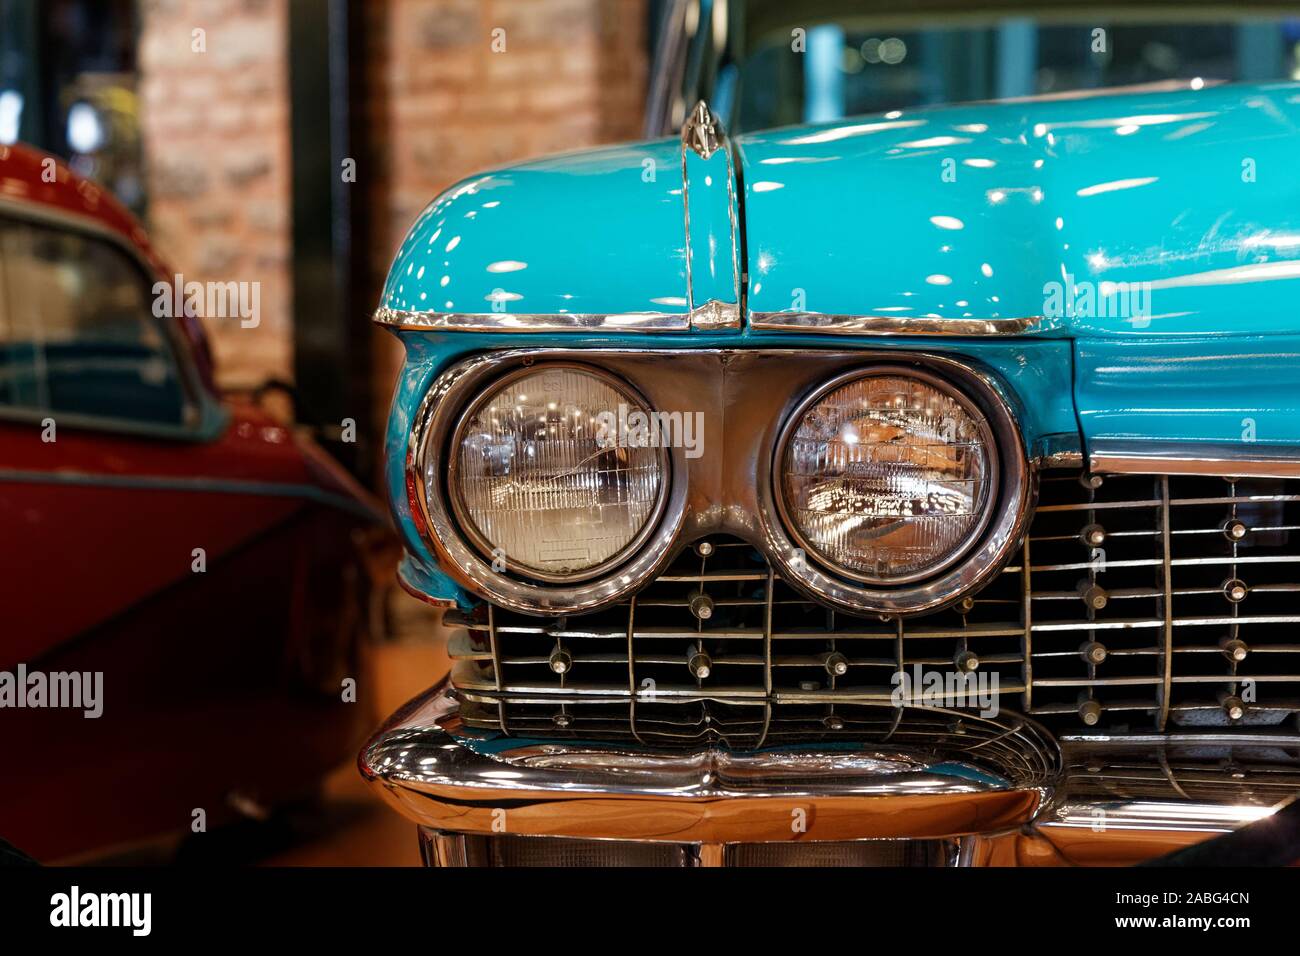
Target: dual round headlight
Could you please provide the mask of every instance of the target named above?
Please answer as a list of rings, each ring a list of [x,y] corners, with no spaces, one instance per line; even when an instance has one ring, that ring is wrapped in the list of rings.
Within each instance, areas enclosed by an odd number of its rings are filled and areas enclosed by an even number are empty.
[[[959,559],[987,524],[997,483],[997,449],[985,418],[968,399],[937,378],[912,370],[882,370],[843,378],[814,393],[790,418],[778,454],[778,505],[794,538],[824,564],[860,582],[885,586],[911,583],[938,573]]]
[[[997,441],[978,404],[935,374],[913,367],[879,367],[847,373],[816,389],[792,411],[778,437],[773,461],[773,499],[789,538],[810,560],[836,576],[875,588],[903,587],[936,577],[968,555],[983,535],[998,504],[999,463]],[[585,365],[550,363],[516,369],[488,386],[465,406],[446,451],[445,488],[460,532],[497,574],[552,584],[608,579],[644,545],[660,521],[671,482],[669,459],[649,404],[623,381]],[[427,474],[426,490],[432,492],[445,476]]]
[[[665,450],[652,444],[646,431],[634,433],[646,441],[628,441],[620,425],[650,413],[644,402],[618,381],[584,368],[550,365],[509,375],[471,404],[453,439],[450,480],[451,499],[457,518],[480,552],[500,570],[508,568],[545,581],[570,581],[593,577],[616,564],[653,528],[668,479]]]

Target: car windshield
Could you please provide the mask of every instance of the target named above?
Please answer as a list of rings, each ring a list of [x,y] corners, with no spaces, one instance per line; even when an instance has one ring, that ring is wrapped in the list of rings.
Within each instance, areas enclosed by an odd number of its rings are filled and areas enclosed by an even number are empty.
[[[1300,79],[1300,16],[1294,11],[1198,4],[1103,9],[1044,5],[1051,13],[998,12],[988,4],[920,4],[907,12],[860,0],[815,0],[799,4],[776,0],[731,0],[726,54],[719,58],[711,99],[717,114],[730,117],[732,130],[741,131],[926,105],[1076,91],[1180,79],[1199,83]]]

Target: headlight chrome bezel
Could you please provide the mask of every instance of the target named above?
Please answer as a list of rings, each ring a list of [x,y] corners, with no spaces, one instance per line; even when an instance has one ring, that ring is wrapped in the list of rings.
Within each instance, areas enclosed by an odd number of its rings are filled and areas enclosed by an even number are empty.
[[[805,396],[786,417],[776,443],[773,460],[774,504],[786,532],[801,549],[829,571],[871,587],[896,588],[935,578],[961,561],[972,549],[987,529],[993,518],[1001,483],[1000,473],[1001,463],[997,439],[983,411],[969,396],[945,379],[931,372],[914,367],[882,364],[863,369],[846,371],[828,380]],[[943,558],[917,571],[888,578],[870,574],[836,562],[809,539],[792,514],[785,487],[786,467],[791,442],[810,411],[826,398],[842,388],[867,379],[890,377],[915,380],[952,399],[971,419],[978,431],[984,448],[988,472],[981,488],[979,517],[957,546]]]
[[[460,531],[483,559],[490,562],[497,560],[495,550],[471,515],[459,483],[459,454],[467,428],[478,412],[504,390],[519,380],[553,369],[566,369],[590,376],[601,381],[630,406],[646,413],[653,413],[651,405],[631,384],[598,367],[571,361],[543,361],[517,367],[488,382],[462,409],[458,417],[445,453],[446,468],[443,492],[449,502]],[[530,566],[507,554],[502,555],[508,573],[519,579],[557,585],[578,584],[605,576],[622,566],[653,535],[661,520],[666,506],[671,478],[671,464],[667,449],[661,446],[653,449],[658,460],[660,479],[655,502],[641,527],[629,541],[612,556],[587,569],[567,574],[554,573]]]
[[[877,352],[878,367],[850,369],[810,387],[804,397],[791,403],[760,478],[762,496],[773,518],[767,525],[768,555],[786,581],[818,601],[855,615],[877,614],[888,617],[934,612],[978,591],[1004,567],[1024,536],[1036,491],[1035,477],[1029,465],[1019,421],[996,378],[968,360],[926,353],[899,354],[886,357]],[[791,523],[782,513],[781,467],[785,435],[813,400],[845,381],[884,366],[933,377],[976,407],[991,431],[998,464],[998,486],[981,531],[948,568],[907,584],[885,586],[868,584],[807,556],[813,554],[791,534]]]
[[[499,572],[466,537],[452,509],[445,480],[452,439],[464,411],[496,381],[515,370],[530,370],[542,364],[569,362],[615,376],[636,396],[642,392],[630,381],[596,365],[600,353],[537,349],[511,349],[478,354],[460,361],[432,378],[408,427],[405,460],[405,497],[416,538],[407,545],[418,553],[426,551],[460,587],[503,608],[533,615],[581,613],[612,604],[635,593],[666,564],[686,513],[685,460],[681,449],[667,449],[668,465],[655,520],[647,523],[650,535],[626,555],[624,564],[601,576],[573,582],[544,582]]]

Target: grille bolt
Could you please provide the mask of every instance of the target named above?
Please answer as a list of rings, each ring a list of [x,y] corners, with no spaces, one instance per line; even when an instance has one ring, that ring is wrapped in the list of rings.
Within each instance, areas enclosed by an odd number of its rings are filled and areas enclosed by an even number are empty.
[[[1100,487],[1103,483],[1103,479],[1101,475],[1084,473],[1079,476],[1080,483],[1087,489],[1094,490]]]
[[[823,723],[827,730],[838,731],[844,729],[844,721],[840,716],[831,714],[827,716],[823,719]]]
[[[560,676],[566,674],[572,669],[572,658],[568,651],[561,647],[556,647],[551,653],[549,657],[549,666],[552,671]]]
[[[1234,695],[1230,695],[1223,698],[1222,704],[1224,712],[1229,719],[1234,721],[1241,720],[1245,714],[1245,706],[1241,698]]]
[[[688,605],[691,612],[696,618],[702,621],[711,618],[714,610],[714,601],[702,592],[694,592],[689,596]]]
[[[969,596],[962,599],[959,605],[960,610],[964,613],[968,613],[974,609],[975,605],[975,599]]]
[[[1238,579],[1230,579],[1223,584],[1223,593],[1227,600],[1233,603],[1240,603],[1247,597],[1248,589],[1245,583]]]
[[[707,558],[714,553],[715,547],[711,541],[705,540],[701,540],[694,545],[694,550],[697,555],[703,558]]]
[[[1247,525],[1239,519],[1231,518],[1223,524],[1223,532],[1226,538],[1230,541],[1240,541],[1245,538],[1248,531]]]
[[[1102,663],[1106,660],[1108,654],[1108,650],[1102,643],[1095,641],[1088,641],[1080,646],[1080,654],[1084,661],[1093,665],[1098,665]]]
[[[711,675],[712,662],[710,656],[699,649],[691,648],[688,652],[688,659],[687,666],[692,675],[698,680],[705,680]]]
[[[1095,583],[1085,581],[1080,582],[1079,589],[1080,596],[1087,607],[1093,610],[1100,610],[1106,607],[1109,599],[1106,591]]]
[[[560,728],[566,728],[571,725],[572,719],[567,713],[557,713],[552,718],[554,725]]]
[[[1222,645],[1223,652],[1230,661],[1237,662],[1242,662],[1247,658],[1249,651],[1248,645],[1245,642],[1238,639],[1232,639],[1224,642]]]
[[[958,672],[963,673],[971,673],[978,669],[980,661],[977,655],[973,652],[966,650],[958,653],[954,659],[954,665]]]
[[[1102,712],[1102,707],[1099,702],[1090,698],[1081,701],[1078,710],[1079,717],[1084,724],[1088,726],[1095,726],[1100,720]]]
[[[836,652],[831,652],[825,657],[824,665],[828,673],[833,676],[842,676],[846,674],[849,668],[849,661],[842,653]]]
[[[1084,544],[1090,547],[1099,547],[1105,542],[1106,536],[1106,531],[1101,525],[1093,523],[1084,527],[1081,532],[1081,538]]]

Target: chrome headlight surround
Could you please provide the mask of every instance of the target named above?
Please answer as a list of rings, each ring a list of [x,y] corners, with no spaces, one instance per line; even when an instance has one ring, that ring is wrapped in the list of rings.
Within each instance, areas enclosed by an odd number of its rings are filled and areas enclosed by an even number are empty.
[[[931,355],[899,355],[899,360],[847,370],[816,386],[789,408],[760,479],[765,504],[767,551],[786,580],[818,600],[854,614],[873,613],[897,615],[927,612],[943,608],[985,584],[1002,568],[1023,536],[1032,502],[1034,485],[1017,419],[994,379],[964,362]],[[896,585],[881,585],[826,562],[815,548],[809,547],[786,512],[781,473],[788,443],[807,410],[834,390],[857,379],[883,374],[912,377],[962,400],[963,405],[979,414],[987,427],[994,485],[989,498],[990,512],[948,562],[921,579],[901,581]]]
[[[493,560],[494,549],[472,517],[460,483],[460,466],[458,450],[462,447],[469,426],[478,412],[511,385],[521,379],[548,371],[562,369],[577,372],[602,382],[625,403],[645,413],[653,413],[650,403],[628,383],[599,368],[574,361],[544,361],[526,364],[488,382],[463,409],[453,430],[446,453],[446,476],[443,491],[450,503],[461,532],[485,560]],[[576,584],[597,578],[618,568],[653,534],[663,514],[670,477],[670,464],[667,449],[661,446],[654,449],[661,477],[655,501],[643,524],[615,554],[589,568],[567,574],[553,573],[529,566],[507,555],[502,556],[509,573],[520,578],[555,584]]]
[[[996,440],[982,411],[960,391],[941,378],[928,372],[903,366],[881,365],[843,373],[826,382],[803,399],[787,417],[777,442],[774,461],[775,503],[785,528],[806,554],[814,556],[829,569],[863,584],[892,588],[935,577],[960,560],[988,526],[992,502],[996,501],[999,482],[999,458]],[[843,387],[872,378],[886,377],[908,379],[921,383],[953,400],[972,420],[982,441],[990,472],[982,484],[979,503],[982,513],[956,547],[924,570],[903,574],[889,580],[836,563],[809,540],[792,515],[781,484],[785,473],[785,464],[792,440],[810,411],[822,401]]]
[[[447,478],[452,472],[456,449],[454,442],[470,412],[509,378],[551,366],[567,366],[595,375],[646,408],[652,408],[634,385],[585,361],[551,360],[523,350],[485,354],[463,361],[437,377],[419,405],[408,438],[405,473],[410,512],[419,535],[440,563],[462,586],[504,608],[530,614],[547,615],[588,611],[627,597],[648,581],[665,561],[681,526],[685,509],[685,483],[676,477],[686,473],[682,448],[662,449],[663,477],[654,511],[636,537],[613,558],[581,575],[544,581],[532,570],[527,578],[497,571],[457,515]]]
[[[414,414],[397,425],[407,427],[403,523],[419,540],[407,540],[411,552],[430,555],[458,586],[501,607],[533,615],[581,614],[630,598],[666,566],[674,550],[713,532],[733,534],[759,548],[783,579],[812,599],[851,614],[905,615],[936,610],[981,587],[1006,564],[1024,533],[1034,485],[1008,386],[968,358],[899,350],[684,349],[525,347],[481,353],[458,361],[432,379]],[[711,447],[724,453],[693,457],[679,444],[668,450],[671,473],[659,525],[624,565],[599,578],[570,584],[544,584],[499,574],[463,536],[442,488],[451,436],[461,412],[489,382],[518,367],[564,361],[603,369],[648,398],[649,407],[659,410],[716,409],[704,425]],[[964,558],[941,576],[903,589],[869,588],[838,575],[811,561],[792,561],[799,547],[785,530],[774,496],[774,455],[782,428],[795,408],[830,377],[887,365],[930,371],[957,388],[982,410],[996,438],[1000,462],[999,491],[987,529]],[[432,463],[430,488],[425,487],[426,448]],[[407,393],[399,391],[394,413],[401,416]]]

